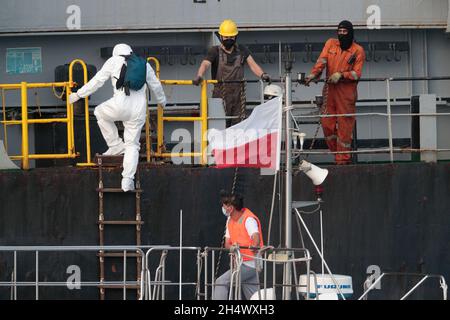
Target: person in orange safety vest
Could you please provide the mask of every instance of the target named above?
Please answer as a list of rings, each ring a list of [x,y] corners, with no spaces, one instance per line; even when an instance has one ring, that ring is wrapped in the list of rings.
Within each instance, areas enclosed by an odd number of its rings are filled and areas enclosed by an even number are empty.
[[[232,195],[223,191],[222,190],[221,195],[222,209],[223,213],[227,218],[227,225],[225,239],[225,247],[232,250],[239,249],[242,256],[243,264],[242,262],[240,277],[245,298],[249,300],[254,293],[259,290],[259,280],[256,268],[255,255],[256,248],[263,246],[263,241],[260,221],[257,216],[248,209],[244,207],[242,195],[234,194]],[[230,282],[231,272],[228,270],[216,280],[213,300],[227,300],[229,295]]]
[[[322,93],[327,104],[323,106],[324,114],[354,114],[357,97],[357,89],[358,81],[361,77],[363,67],[365,59],[365,54],[364,50],[361,46],[354,42],[354,35],[353,26],[351,22],[344,20],[338,26],[338,39],[329,39],[326,43],[315,65],[312,69],[309,76],[305,79],[305,85],[309,86],[309,83],[314,80],[320,78],[322,71],[326,68],[326,76],[327,82]],[[352,135],[355,123],[355,116],[347,117],[333,117],[321,118],[322,126],[327,145],[330,151],[337,152],[347,151],[351,150]],[[351,154],[345,153],[337,153],[335,156],[335,162],[339,165],[350,163]]]

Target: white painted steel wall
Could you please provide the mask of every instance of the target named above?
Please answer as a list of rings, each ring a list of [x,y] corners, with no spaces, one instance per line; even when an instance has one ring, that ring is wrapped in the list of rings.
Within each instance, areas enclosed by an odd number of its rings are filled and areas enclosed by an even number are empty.
[[[313,1],[309,0],[206,0],[206,3],[195,3],[191,0],[135,0],[131,1],[117,0],[41,0],[37,1],[21,0],[2,0],[0,14],[0,33],[23,32],[67,31],[66,22],[69,15],[66,11],[69,5],[78,5],[81,10],[81,32],[104,30],[168,30],[179,29],[212,30],[225,18],[231,18],[237,21],[242,28],[275,28],[334,27],[337,21],[345,18],[354,21],[356,25],[365,26],[368,15],[366,11],[369,5],[378,5],[381,10],[382,24],[391,28],[412,27],[416,26],[446,28],[448,19],[448,0],[317,0]]]

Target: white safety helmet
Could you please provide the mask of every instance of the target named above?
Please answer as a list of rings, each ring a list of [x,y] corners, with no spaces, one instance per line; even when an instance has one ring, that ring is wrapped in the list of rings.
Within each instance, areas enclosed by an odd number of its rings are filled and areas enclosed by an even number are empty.
[[[114,48],[112,54],[112,56],[127,56],[132,54],[133,52],[132,48],[129,45],[125,44],[117,44]]]
[[[283,95],[283,91],[281,87],[277,85],[271,84],[269,85],[267,85],[264,90],[264,96],[275,97],[280,97]]]

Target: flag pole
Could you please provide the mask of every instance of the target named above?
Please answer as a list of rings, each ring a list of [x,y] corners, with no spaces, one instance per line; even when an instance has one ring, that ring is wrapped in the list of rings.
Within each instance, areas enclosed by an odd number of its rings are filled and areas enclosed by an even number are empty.
[[[292,120],[290,115],[292,99],[292,92],[291,75],[293,58],[288,50],[285,57],[285,134],[286,163],[285,182],[285,248],[292,248],[292,136],[291,132],[292,124]],[[291,269],[291,265],[286,262],[284,273],[284,285],[283,295],[285,300],[290,300],[291,296],[291,288],[290,286],[292,282]],[[286,254],[291,255],[289,251]]]

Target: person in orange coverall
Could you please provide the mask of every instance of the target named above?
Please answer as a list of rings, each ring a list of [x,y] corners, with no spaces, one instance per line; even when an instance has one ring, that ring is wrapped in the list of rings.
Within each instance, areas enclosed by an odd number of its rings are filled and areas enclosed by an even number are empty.
[[[305,85],[309,86],[309,83],[314,80],[320,78],[322,71],[326,68],[326,73],[327,83],[325,84],[323,93],[325,105],[323,106],[324,114],[354,114],[357,97],[357,87],[358,81],[361,77],[365,56],[364,50],[361,46],[354,42],[354,35],[353,26],[351,22],[344,20],[338,25],[338,39],[329,39],[326,43],[315,65],[308,76],[305,81]],[[327,145],[330,151],[339,152],[351,150],[352,135],[355,122],[355,117],[331,117],[327,118],[321,118],[321,121]],[[349,164],[351,156],[347,153],[339,153],[335,155],[335,162],[339,165]]]

